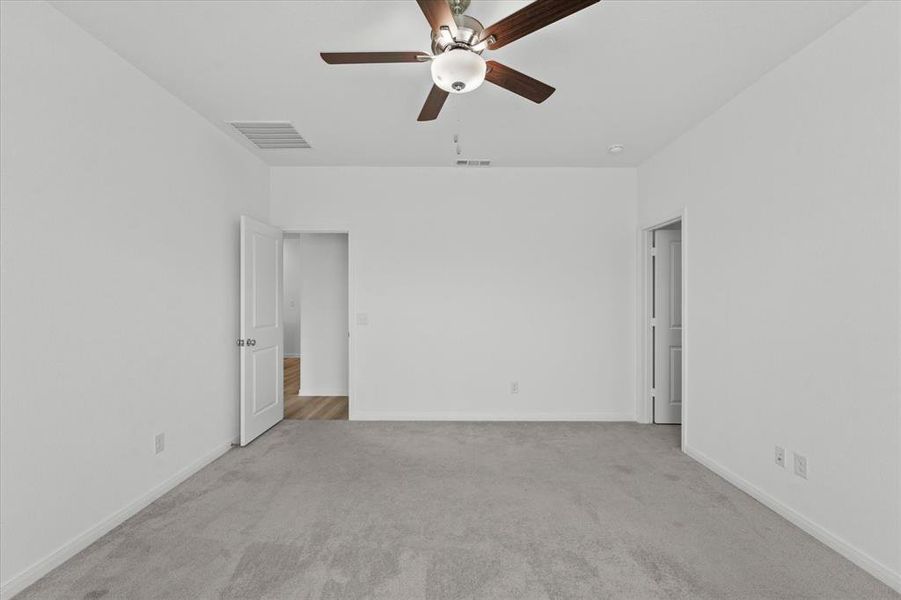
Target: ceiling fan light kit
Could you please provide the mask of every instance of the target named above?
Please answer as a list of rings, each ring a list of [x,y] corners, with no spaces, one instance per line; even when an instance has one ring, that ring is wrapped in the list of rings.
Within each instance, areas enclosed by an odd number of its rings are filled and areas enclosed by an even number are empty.
[[[431,27],[432,55],[421,52],[365,52],[321,53],[323,60],[329,64],[412,63],[431,62],[432,87],[418,118],[419,122],[436,119],[448,94],[464,94],[476,90],[485,81],[506,89],[536,103],[545,101],[556,89],[493,60],[487,62],[481,55],[484,50],[494,50],[600,1],[596,0],[537,0],[486,28],[476,19],[463,13],[469,6],[471,0],[416,0]]]
[[[434,84],[446,92],[458,94],[467,93],[476,89],[484,82],[487,70],[485,60],[478,54],[465,49],[451,49],[436,57],[431,62],[431,72]]]

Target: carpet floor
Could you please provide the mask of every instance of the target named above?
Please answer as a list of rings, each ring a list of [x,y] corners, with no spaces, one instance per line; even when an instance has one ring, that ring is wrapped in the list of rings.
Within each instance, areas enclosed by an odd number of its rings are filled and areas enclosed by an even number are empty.
[[[887,587],[680,452],[677,427],[613,423],[411,423],[316,421],[285,421],[247,447],[232,450],[23,592],[18,599],[358,599],[748,599],[871,599],[900,597]]]

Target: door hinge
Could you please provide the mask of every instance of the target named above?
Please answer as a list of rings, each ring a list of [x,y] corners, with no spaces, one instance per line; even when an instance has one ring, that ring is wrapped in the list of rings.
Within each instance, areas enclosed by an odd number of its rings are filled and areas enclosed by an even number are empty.
[[[236,340],[237,346],[242,347],[243,347],[247,344],[246,343],[245,339],[240,338]]]
[[[657,254],[657,249],[652,247],[650,250],[650,256],[656,256]]]

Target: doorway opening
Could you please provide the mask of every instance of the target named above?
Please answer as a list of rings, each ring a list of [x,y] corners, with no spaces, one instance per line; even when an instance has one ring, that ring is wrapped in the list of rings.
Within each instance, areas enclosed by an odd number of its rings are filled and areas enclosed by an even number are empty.
[[[284,419],[311,420],[347,420],[349,416],[349,322],[348,233],[285,232],[283,246]]]
[[[685,436],[685,392],[684,263],[684,214],[646,228],[642,232],[643,257],[642,265],[643,301],[640,320],[643,366],[641,373],[642,382],[638,410],[640,422],[664,425],[682,425],[683,447]]]

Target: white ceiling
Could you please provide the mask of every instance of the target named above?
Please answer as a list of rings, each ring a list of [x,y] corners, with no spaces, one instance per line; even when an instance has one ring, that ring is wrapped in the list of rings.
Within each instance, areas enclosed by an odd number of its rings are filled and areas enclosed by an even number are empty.
[[[428,64],[348,65],[328,66],[317,56],[319,51],[429,51],[429,26],[413,1],[176,1],[66,0],[53,5],[271,165],[451,166],[456,158],[452,136],[460,133],[463,158],[490,158],[496,166],[635,166],[859,7],[864,0],[606,0],[486,56],[557,87],[557,92],[541,106],[487,83],[473,93],[449,98],[437,122],[420,123],[415,120],[431,85]],[[224,123],[228,121],[290,121],[313,146],[311,150],[259,151]],[[487,25],[529,3],[524,1],[473,0],[469,13]],[[624,144],[627,150],[616,156],[606,152],[610,144]]]

